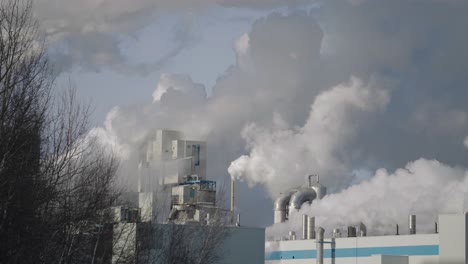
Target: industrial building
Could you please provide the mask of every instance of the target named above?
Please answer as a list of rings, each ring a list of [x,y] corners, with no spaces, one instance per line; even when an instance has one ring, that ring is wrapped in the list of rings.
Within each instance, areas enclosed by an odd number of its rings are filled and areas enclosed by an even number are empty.
[[[331,230],[332,237],[324,238],[324,229],[315,225],[315,217],[303,215],[302,220],[302,234],[297,234],[292,231],[279,238],[275,238],[271,241],[266,241],[265,248],[265,264],[274,264],[370,264],[466,264],[468,260],[468,214],[455,214],[453,215],[440,215],[434,226],[434,232],[430,234],[417,234],[416,229],[416,215],[410,215],[408,220],[409,234],[399,234],[396,225],[396,235],[367,236],[366,226],[362,223],[357,226],[349,226],[343,235],[339,229]],[[275,224],[287,221],[289,213],[300,208],[303,203],[311,203],[315,199],[322,198],[327,190],[317,182],[312,184],[310,175],[308,186],[295,189],[281,196],[276,200],[274,210]]]
[[[142,221],[155,221],[159,223],[170,222],[182,224],[192,222],[197,223],[208,220],[209,216],[216,213],[216,181],[206,180],[206,142],[193,140],[187,140],[181,132],[166,130],[158,130],[148,136],[142,149],[140,156],[138,179],[138,206],[141,210]]]
[[[467,264],[468,245],[467,241],[468,214],[454,214],[452,215],[440,215],[438,222],[438,233],[428,234],[417,234],[374,236],[359,236],[354,232],[350,232],[348,237],[322,238],[318,231],[315,239],[303,238],[280,241],[267,241],[265,259],[267,264],[282,263],[287,264],[324,263],[345,264],[349,263],[372,264],[396,263],[409,264]]]
[[[441,215],[436,223],[432,234],[417,234],[416,215],[409,216],[409,234],[368,236],[365,223],[348,227],[343,232],[339,229],[328,230],[332,237],[324,237],[325,230],[315,224],[315,216],[302,215],[302,234],[291,232],[265,242],[265,229],[240,227],[240,223],[233,225],[233,185],[231,196],[231,222],[226,214],[227,210],[216,207],[216,182],[206,178],[206,143],[198,140],[186,140],[181,132],[162,130],[158,130],[148,138],[141,155],[138,178],[138,191],[126,195],[127,202],[111,209],[113,216],[112,246],[113,250],[112,263],[165,263],[163,258],[156,256],[159,251],[164,251],[165,244],[174,242],[174,234],[182,234],[181,242],[188,241],[191,252],[197,251],[214,229],[223,228],[222,236],[214,248],[221,256],[219,263],[228,264],[244,263],[249,264],[274,264],[279,263],[290,264],[345,264],[350,263],[359,264],[457,264],[468,263],[468,214]],[[290,215],[298,212],[302,205],[321,199],[326,195],[327,189],[321,183],[318,175],[309,175],[305,184],[281,194],[275,201],[273,211],[275,225],[289,221]],[[157,230],[155,240],[146,240],[150,230]],[[228,225],[219,225],[220,219]],[[174,226],[178,231],[174,233]]]
[[[173,254],[199,255],[198,251],[212,250],[221,257],[219,263],[231,264],[244,263],[260,264],[265,262],[265,229],[241,227],[239,221],[235,226],[232,220],[228,222],[228,212],[233,217],[233,205],[230,212],[218,207],[216,201],[217,186],[215,181],[207,179],[206,174],[207,161],[206,156],[206,142],[186,139],[183,134],[177,131],[163,130],[158,130],[150,134],[144,144],[140,156],[137,191],[128,193],[123,196],[122,205],[111,208],[112,220],[112,263],[166,263],[167,257],[166,253]],[[179,250],[172,248],[174,245],[180,247]]]

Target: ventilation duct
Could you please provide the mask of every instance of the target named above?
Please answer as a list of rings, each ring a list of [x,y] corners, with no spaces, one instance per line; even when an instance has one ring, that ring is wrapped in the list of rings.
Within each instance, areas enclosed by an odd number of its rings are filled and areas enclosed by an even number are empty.
[[[416,234],[416,215],[410,215],[409,218],[409,232],[411,235]]]

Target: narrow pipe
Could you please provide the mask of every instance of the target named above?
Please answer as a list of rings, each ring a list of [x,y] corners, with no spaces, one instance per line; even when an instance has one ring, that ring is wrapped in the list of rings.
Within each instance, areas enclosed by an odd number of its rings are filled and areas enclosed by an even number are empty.
[[[231,209],[230,207],[231,215],[231,225],[234,225],[234,181],[232,178],[231,183]]]
[[[302,218],[302,239],[305,240],[307,239],[308,233],[308,216],[304,214]]]
[[[416,234],[416,215],[410,215],[409,218],[409,232],[411,235]]]
[[[316,235],[317,233],[316,248],[316,263],[319,264],[323,264],[323,254],[324,236],[324,230],[322,227],[318,227],[317,230]]]
[[[352,226],[348,226],[348,237],[355,237],[357,236],[356,227]]]
[[[289,234],[289,240],[296,240],[296,235],[294,231],[290,231]]]
[[[307,220],[307,239],[315,239],[315,217],[313,217],[309,216]]]
[[[361,222],[359,226],[360,236],[363,237],[367,236],[367,229],[365,225]]]

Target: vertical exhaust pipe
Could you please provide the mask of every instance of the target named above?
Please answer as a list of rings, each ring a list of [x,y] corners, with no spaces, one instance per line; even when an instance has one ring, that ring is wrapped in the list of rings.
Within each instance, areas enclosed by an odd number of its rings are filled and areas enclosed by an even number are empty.
[[[307,219],[307,239],[314,239],[316,238],[315,229],[315,217],[313,217],[309,216]]]
[[[296,240],[296,235],[294,231],[290,231],[289,234],[289,240]]]
[[[409,218],[409,232],[411,235],[416,234],[416,215],[410,215]]]
[[[322,227],[318,227],[317,229],[316,252],[316,264],[323,264],[323,255],[324,237],[324,230]]]
[[[315,177],[316,178],[316,182],[318,185],[319,181],[319,175],[313,174],[312,175],[308,175],[308,187],[311,188],[313,186],[312,181],[311,179]]]
[[[348,226],[348,237],[355,237],[357,236],[356,227],[352,226]]]
[[[334,230],[333,228],[333,238],[337,238],[341,237],[341,230],[339,228],[335,228]]]
[[[308,239],[308,218],[309,218],[308,216],[304,214],[302,218],[302,239],[304,240]]]
[[[234,198],[235,192],[234,179],[232,179],[231,182],[231,201],[230,207],[231,219],[231,225],[234,225],[234,215],[235,199],[234,201],[235,197]]]
[[[361,222],[359,226],[359,233],[361,237],[363,237],[367,236],[367,229],[365,225]]]

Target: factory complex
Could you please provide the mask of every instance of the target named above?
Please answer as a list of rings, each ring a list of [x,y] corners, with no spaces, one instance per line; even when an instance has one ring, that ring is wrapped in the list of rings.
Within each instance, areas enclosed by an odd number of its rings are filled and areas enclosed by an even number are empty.
[[[438,230],[434,230],[434,234],[408,234],[377,236],[367,236],[357,233],[355,227],[348,228],[348,234],[343,237],[335,234],[330,238],[323,237],[323,229],[317,228],[314,238],[307,237],[307,230],[305,237],[301,238],[290,237],[290,240],[274,241],[266,241],[266,248],[265,263],[270,264],[277,263],[318,264],[322,263],[339,264],[391,264],[462,264],[467,263],[468,246],[467,241],[468,214],[456,214],[452,215],[439,215]],[[414,228],[416,223],[410,221]]]
[[[241,226],[239,217],[234,222],[234,190],[232,185],[231,192],[231,211],[218,207],[216,182],[206,178],[206,143],[202,141],[185,139],[181,132],[163,130],[157,130],[147,141],[140,158],[137,191],[124,194],[121,205],[111,208],[112,216],[112,263],[144,263],[164,263],[150,258],[159,251],[154,241],[163,240],[164,234],[171,236],[170,230],[176,225],[184,235],[181,241],[190,241],[192,250],[201,250],[208,240],[219,241],[221,246],[214,246],[212,250],[216,250],[221,257],[219,263],[232,264],[274,264],[278,263],[289,264],[388,264],[457,264],[468,263],[468,214],[439,215],[432,234],[417,234],[417,223],[415,214],[408,217],[409,234],[400,234],[397,226],[395,235],[368,236],[365,223],[347,227],[347,230],[327,230],[332,237],[325,237],[325,230],[316,224],[314,215],[302,215],[302,234],[291,231],[279,237],[270,238],[266,241],[264,228],[249,228]],[[319,175],[309,175],[305,185],[292,189],[278,197],[274,204],[273,212],[275,224],[288,222],[291,214],[297,213],[303,204],[313,202],[326,196],[327,190],[320,182]],[[157,239],[152,242],[144,241],[149,229],[161,230]],[[213,231],[223,229],[222,235],[215,237],[207,236]],[[146,253],[142,253],[142,244],[147,249]]]

